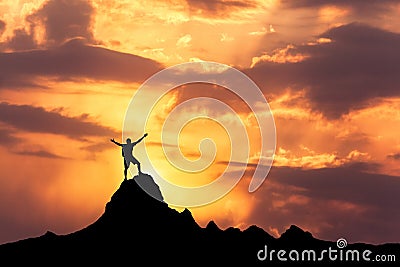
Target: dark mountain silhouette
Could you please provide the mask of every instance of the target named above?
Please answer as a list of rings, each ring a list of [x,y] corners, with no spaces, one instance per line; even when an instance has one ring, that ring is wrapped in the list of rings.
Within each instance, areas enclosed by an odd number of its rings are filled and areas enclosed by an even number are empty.
[[[204,264],[212,266],[219,264],[241,266],[268,266],[319,265],[324,266],[341,264],[346,265],[372,265],[377,262],[366,262],[361,259],[363,251],[367,249],[373,251],[369,258],[373,259],[377,254],[386,255],[394,255],[398,264],[400,260],[400,243],[376,245],[366,244],[350,244],[343,249],[338,249],[336,241],[325,241],[314,238],[311,233],[304,231],[298,227],[293,225],[277,239],[260,228],[254,225],[244,230],[232,227],[222,230],[211,220],[205,228],[201,227],[196,223],[188,209],[179,212],[169,207],[167,203],[158,200],[148,195],[142,188],[143,187],[157,194],[159,200],[163,200],[161,192],[151,176],[145,174],[141,174],[131,179],[123,181],[106,205],[105,210],[101,217],[92,224],[78,231],[63,236],[48,232],[41,236],[0,245],[0,260],[11,265],[26,264],[35,264],[46,266],[91,264],[92,265],[103,265],[108,263],[113,265],[122,264],[130,266],[151,266],[163,264],[174,266],[190,266]],[[339,260],[339,251],[342,250],[344,260],[346,250],[359,250],[360,256],[360,262],[355,260],[350,261]],[[306,251],[305,261],[301,261],[303,250],[316,250],[316,262]],[[329,248],[337,250],[337,261],[329,260],[328,255]],[[282,255],[287,261],[280,261],[277,256],[280,249],[286,250],[286,254]],[[300,261],[293,261],[288,256],[297,257],[291,250],[298,250]],[[317,261],[323,249],[327,250],[322,261]],[[379,265],[395,265],[396,262],[387,262]],[[269,255],[265,258],[265,249]]]

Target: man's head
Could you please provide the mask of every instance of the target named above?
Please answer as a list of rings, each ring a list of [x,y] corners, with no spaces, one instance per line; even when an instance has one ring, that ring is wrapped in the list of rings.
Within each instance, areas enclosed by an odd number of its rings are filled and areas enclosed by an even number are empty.
[[[128,144],[131,143],[131,139],[129,138],[127,138],[126,141]]]

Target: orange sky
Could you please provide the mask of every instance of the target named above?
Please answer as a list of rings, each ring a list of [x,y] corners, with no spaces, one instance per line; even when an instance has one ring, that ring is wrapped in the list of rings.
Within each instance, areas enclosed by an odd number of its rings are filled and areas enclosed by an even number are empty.
[[[235,162],[235,171],[246,171],[244,179],[225,197],[211,204],[190,209],[201,227],[213,219],[222,229],[231,226],[243,228],[256,224],[272,234],[278,235],[290,225],[295,224],[310,231],[317,237],[332,240],[345,236],[349,242],[364,241],[374,243],[400,241],[398,202],[400,194],[400,139],[398,135],[400,128],[400,31],[400,7],[396,0],[376,1],[273,1],[186,0],[168,1],[74,1],[33,1],[1,1],[0,9],[0,243],[41,235],[48,230],[61,234],[77,230],[95,221],[103,212],[106,204],[123,179],[121,151],[108,140],[112,137],[121,142],[125,113],[133,95],[144,81],[164,68],[187,62],[212,61],[229,65],[248,75],[259,87],[268,101],[275,122],[277,143],[273,164],[267,179],[255,193],[247,192],[250,175],[258,161],[260,138],[253,123],[251,111],[233,95],[221,88],[202,86],[188,86],[171,91],[158,103],[147,129],[149,136],[142,145],[149,149],[156,168],[174,182],[185,185],[199,185],[214,179],[225,169],[231,151],[242,151],[243,147],[230,147],[228,136],[221,125],[209,120],[197,120],[183,128],[179,141],[182,154],[193,160],[200,156],[199,143],[204,137],[214,140],[217,155],[209,168],[191,177],[171,167],[163,155],[160,133],[164,121],[178,103],[203,96],[212,97],[232,107],[245,123],[250,145],[249,164]],[[193,105],[177,112],[176,120],[183,120],[202,112],[219,119],[228,125],[234,117],[210,106]],[[140,128],[131,138],[138,139],[143,133]],[[208,160],[210,150],[208,146],[202,154]],[[137,154],[139,161],[146,155]]]

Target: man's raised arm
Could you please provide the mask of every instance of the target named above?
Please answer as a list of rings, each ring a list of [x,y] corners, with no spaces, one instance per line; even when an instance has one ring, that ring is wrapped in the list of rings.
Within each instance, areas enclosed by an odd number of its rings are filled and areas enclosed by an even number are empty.
[[[135,145],[143,140],[148,134],[146,132],[142,137],[135,142]]]
[[[117,142],[112,138],[111,140],[110,138],[110,141],[119,146],[122,146],[122,144]]]

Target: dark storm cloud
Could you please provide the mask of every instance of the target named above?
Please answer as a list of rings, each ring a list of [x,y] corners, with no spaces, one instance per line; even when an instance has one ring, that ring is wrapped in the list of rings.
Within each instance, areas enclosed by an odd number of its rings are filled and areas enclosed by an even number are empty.
[[[113,80],[125,82],[142,82],[161,69],[161,65],[155,61],[138,56],[114,51],[104,48],[86,45],[79,39],[74,39],[59,47],[51,48],[44,50],[37,50],[9,53],[0,53],[0,68],[2,71],[0,74],[0,88],[9,86],[11,87],[26,86],[30,84],[37,86],[35,82],[35,77],[40,76],[58,77],[62,79],[77,78],[86,78],[100,80]]]
[[[65,116],[55,111],[47,111],[43,108],[26,105],[15,105],[4,102],[0,102],[0,122],[1,122],[21,131],[37,133],[46,133],[62,135],[76,139],[81,139],[90,136],[113,136],[117,134],[117,131],[88,120],[88,115],[84,114],[78,117],[71,117]]]
[[[333,42],[314,45],[300,45],[288,50],[288,54],[302,54],[310,56],[301,62],[291,63],[260,62],[251,69],[245,70],[263,90],[267,94],[279,89],[289,86],[293,89],[307,89],[306,97],[310,100],[313,109],[321,112],[329,118],[337,118],[353,109],[361,108],[382,97],[392,97],[400,95],[400,63],[400,34],[390,32],[363,24],[353,23],[331,29],[320,35],[321,38],[329,38]]]
[[[82,0],[49,0],[44,3],[41,8],[27,18],[27,20],[37,23],[38,22],[44,26],[46,34],[46,40],[51,44],[58,45],[71,38],[80,37],[85,38],[90,43],[96,43],[92,31],[94,15],[95,11],[90,1]]]
[[[368,172],[377,168],[375,164],[360,163],[336,168],[326,168],[310,170],[305,170],[300,168],[280,167],[272,168],[267,179],[259,190],[254,193],[259,203],[253,211],[250,220],[266,227],[280,227],[281,231],[291,224],[296,224],[304,228],[318,229],[317,237],[334,240],[340,237],[346,237],[350,241],[366,241],[375,243],[399,240],[400,234],[398,227],[400,220],[400,215],[398,211],[398,204],[400,200],[400,177]],[[284,205],[273,205],[277,201],[281,201]],[[300,201],[290,201],[296,198]],[[305,198],[307,202],[303,202]]]
[[[314,199],[320,199],[339,200],[369,206],[384,207],[390,209],[398,209],[397,203],[400,199],[400,181],[399,177],[373,173],[369,173],[364,170],[369,168],[373,170],[376,166],[365,164],[356,164],[334,168],[327,168],[307,170],[296,169],[287,167],[277,168],[271,169],[270,177],[275,181],[285,185],[289,185],[305,189],[302,193],[303,194]]]
[[[298,0],[294,1],[290,0],[283,0],[281,3],[285,6],[291,8],[318,8],[328,6],[334,6],[348,8],[352,11],[352,13],[363,15],[370,15],[384,12],[389,10],[395,5],[400,3],[396,0],[315,0],[311,1],[307,0]]]
[[[191,11],[195,12],[200,11],[202,15],[216,15],[225,12],[225,14],[231,12],[235,10],[241,9],[252,8],[257,4],[252,1],[240,1],[230,0],[226,1],[216,0],[186,0],[187,3]]]
[[[25,18],[30,30],[21,28],[15,29],[12,36],[0,44],[0,50],[21,51],[47,47],[59,46],[70,39],[77,38],[81,38],[90,44],[98,44],[99,42],[95,40],[93,33],[93,23],[95,11],[90,1],[78,0],[50,0],[45,2],[40,8]],[[39,44],[35,38],[35,33],[38,31],[38,27],[43,27],[45,32],[44,39]],[[0,36],[5,27],[5,23],[0,20]]]
[[[14,51],[27,50],[29,50],[37,48],[37,44],[33,38],[33,34],[32,33],[28,33],[25,29],[16,29],[13,31],[13,35],[11,38],[7,39],[7,42],[3,43],[1,46],[5,49],[10,49]]]

